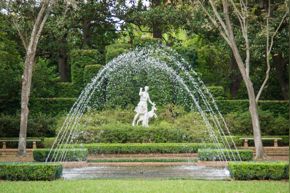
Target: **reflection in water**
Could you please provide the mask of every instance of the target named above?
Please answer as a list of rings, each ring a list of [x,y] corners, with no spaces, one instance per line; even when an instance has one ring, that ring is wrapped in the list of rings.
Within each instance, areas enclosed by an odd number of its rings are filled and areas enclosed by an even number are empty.
[[[174,179],[185,179],[183,178],[192,179],[203,179],[214,180],[221,179],[219,180],[226,179],[230,179],[229,171],[224,168],[219,168],[200,166],[95,166],[97,167],[71,168],[64,169],[63,174],[63,179],[93,179],[108,178],[112,179],[113,178],[117,179],[124,178],[151,178]]]

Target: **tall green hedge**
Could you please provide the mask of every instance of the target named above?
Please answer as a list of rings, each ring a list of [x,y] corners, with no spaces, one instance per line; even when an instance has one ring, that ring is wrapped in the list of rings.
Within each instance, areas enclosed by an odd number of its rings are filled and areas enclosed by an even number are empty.
[[[106,63],[107,63],[114,58],[128,51],[131,47],[131,45],[129,44],[125,44],[118,43],[116,44],[112,44],[108,46],[106,46]]]
[[[78,96],[80,93],[76,86],[73,83],[69,82],[59,82],[58,84],[57,82],[56,89],[56,93],[55,98],[69,98],[78,97]]]
[[[209,91],[213,96],[216,100],[221,100],[225,99],[225,97],[224,88],[221,86],[209,86],[207,87]]]
[[[47,163],[17,163],[9,162],[11,163],[0,162],[0,179],[5,180],[11,180],[15,181],[19,180],[23,181],[40,180],[54,180],[60,178],[62,174],[62,166],[63,165],[54,163],[55,164]]]
[[[289,163],[285,162],[231,162],[227,165],[230,171],[231,176],[236,180],[275,180],[288,179],[289,177]]]
[[[54,136],[55,132],[56,118],[53,116],[48,115],[43,113],[39,113],[37,114],[31,114],[29,117],[28,121],[27,136],[30,137],[47,137]],[[10,115],[0,114],[0,137],[3,138],[13,137],[17,137],[19,136],[20,116],[21,115]],[[13,143],[11,142],[11,144],[15,144]]]
[[[96,75],[97,75],[97,74],[102,67],[102,65],[96,64],[94,65],[86,65],[84,69],[84,72],[83,77],[84,83],[86,83],[90,82],[91,79]]]
[[[82,89],[84,83],[83,80],[84,68],[86,65],[97,64],[104,64],[104,58],[102,54],[97,50],[73,50],[70,54],[71,71],[72,77],[72,81],[74,84]]]
[[[30,112],[35,112],[33,113],[40,112],[48,114],[56,115],[60,113],[67,113],[73,105],[76,99],[77,98],[35,98],[31,100],[30,105]]]
[[[289,111],[289,101],[283,100],[261,100],[258,102],[258,106],[260,110],[268,111],[272,112],[277,115],[278,114],[280,114],[286,117],[288,117]],[[216,100],[217,104],[219,109],[222,114],[226,114],[232,112],[244,112],[249,111],[249,105],[248,100]]]

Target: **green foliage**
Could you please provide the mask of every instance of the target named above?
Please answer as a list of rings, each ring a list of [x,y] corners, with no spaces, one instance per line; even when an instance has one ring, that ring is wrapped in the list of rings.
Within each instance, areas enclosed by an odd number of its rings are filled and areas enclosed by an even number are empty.
[[[242,161],[248,161],[253,159],[253,151],[251,150],[238,150],[220,149],[198,149],[198,156],[199,160],[206,161],[225,161],[225,159],[228,161],[240,161],[239,159],[239,155]]]
[[[22,181],[43,180],[55,180],[61,177],[62,173],[62,165],[58,163],[52,163],[54,164],[48,163],[12,163],[14,162],[7,163],[4,162],[0,163],[0,179],[5,180],[9,180],[16,181],[20,180]]]
[[[72,81],[80,90],[84,84],[83,75],[84,77],[84,68],[86,65],[97,64],[104,64],[104,60],[103,57],[98,50],[72,50],[70,54],[70,61],[71,67]]]
[[[221,100],[225,98],[224,88],[221,86],[209,86],[207,87],[209,91],[213,96],[216,100]]]
[[[66,152],[66,157],[65,155],[64,161],[85,161],[87,160],[88,150],[83,148],[76,149],[74,148],[72,149],[52,149],[54,150],[48,149],[34,149],[33,152],[33,157],[35,161],[44,162],[46,159],[50,151],[52,156],[55,152],[56,154],[57,155],[61,155],[61,153]],[[47,160],[50,161],[52,160]],[[60,154],[57,154],[58,153]],[[50,157],[51,159],[51,156]]]
[[[97,74],[102,67],[101,65],[97,64],[93,65],[86,65],[84,69],[84,75],[83,79],[85,83],[91,82],[90,81],[95,75],[97,75]]]
[[[114,58],[122,54],[127,52],[131,47],[131,45],[129,44],[125,44],[118,43],[116,44],[112,44],[108,46],[106,46],[106,63],[107,63],[113,59]]]
[[[121,143],[123,144],[117,143],[111,143],[107,144],[102,143],[96,144],[98,143],[94,144],[83,144],[82,146],[88,149],[89,154],[102,154],[123,153],[156,153],[195,153],[197,152],[199,148],[216,148],[216,144],[206,143],[125,143],[127,144]]]
[[[76,99],[74,98],[35,98],[31,100],[31,104],[30,108],[31,112],[46,112],[47,114],[56,115],[60,113],[67,113],[73,105]]]
[[[55,128],[56,118],[50,116],[46,114],[39,113],[37,114],[33,114],[29,117],[28,121],[27,136],[30,137],[37,137],[54,136],[55,134]],[[10,115],[0,114],[0,137],[18,137],[19,133],[20,117],[19,115]]]
[[[146,47],[147,46],[152,45],[156,45],[161,43],[161,40],[157,38],[146,37],[142,37],[140,38],[135,38],[133,44],[134,42],[134,46]]]
[[[268,111],[272,112],[276,115],[280,114],[285,117],[288,117],[289,109],[289,102],[284,100],[278,101],[280,100],[259,100],[258,105],[259,109],[263,111]],[[226,114],[232,112],[247,112],[249,107],[249,105],[248,100],[218,100],[216,101],[219,109],[222,114]]]
[[[73,83],[69,82],[58,82],[56,86],[56,93],[54,97],[58,97],[62,98],[67,97],[69,98],[76,97],[79,95],[79,91]]]
[[[131,110],[108,110],[97,112],[94,111],[85,113],[79,123],[78,128],[79,134],[77,138],[78,142],[85,143],[93,143],[97,142],[106,143],[130,143],[171,142],[203,142],[208,140],[208,135],[201,116],[196,113],[186,113],[182,108],[174,106],[167,106],[163,109],[158,109],[158,118],[152,121],[149,128],[138,127],[134,127],[129,124],[134,116],[134,112]]]
[[[8,38],[7,34],[2,31],[0,33],[0,82],[1,80],[0,89],[0,99],[5,99],[5,103],[9,100],[14,99],[19,96],[19,92],[21,84],[21,78],[22,70],[23,70],[21,62],[22,62],[20,54],[16,47],[16,43]]]
[[[199,75],[206,84],[227,86],[229,70],[228,66],[228,62],[229,58],[228,50],[219,44],[214,43],[212,42],[208,42],[207,38],[202,35],[193,35],[189,38],[185,33],[185,37],[179,38],[182,43],[175,43],[173,47],[190,65]]]
[[[192,141],[197,142],[201,142],[204,140],[203,136],[195,136],[193,132],[187,131],[184,129],[175,129],[164,125],[164,126],[145,128],[141,127],[133,127],[130,125],[126,125],[109,125],[103,126],[99,128],[87,127],[81,134],[77,139],[79,142],[90,143],[96,142],[105,143],[148,143],[153,142],[157,143],[174,142],[190,142]]]
[[[32,96],[35,97],[51,97],[55,95],[56,93],[56,86],[58,79],[57,75],[56,74],[56,70],[54,66],[50,66],[48,60],[42,59],[40,58],[36,64],[35,65],[33,70],[32,83],[31,88]]]
[[[240,163],[234,162],[229,162],[228,167],[230,171],[231,176],[236,180],[275,180],[288,179],[289,175],[289,163],[283,162],[238,162]]]
[[[286,135],[289,133],[288,126],[289,128],[288,121],[285,117],[284,117],[280,115],[276,116],[272,112],[268,111],[259,111],[259,115],[261,128],[262,135]],[[250,114],[249,112],[232,112],[234,113],[229,113],[225,115],[225,119],[228,126],[232,134],[241,135],[252,135],[252,130],[253,132]]]
[[[163,71],[155,69],[148,69],[148,71],[141,71],[137,73],[131,69],[125,68],[119,70],[110,77],[108,78],[106,90],[106,106],[110,107],[114,107],[119,106],[124,108],[130,105],[137,105],[139,98],[138,94],[141,87],[144,87],[144,85],[150,85],[150,89],[149,89],[151,100],[159,106],[173,102],[174,94],[174,88],[175,84],[174,84],[172,79]]]
[[[54,137],[47,137],[43,138],[43,142],[42,140],[43,146],[45,148],[51,148],[56,138]]]

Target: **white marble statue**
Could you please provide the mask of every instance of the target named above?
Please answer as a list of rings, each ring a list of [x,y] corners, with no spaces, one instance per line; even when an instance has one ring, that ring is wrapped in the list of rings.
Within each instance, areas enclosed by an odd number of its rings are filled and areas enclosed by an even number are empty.
[[[147,86],[146,85],[143,92],[143,88],[140,88],[139,94],[140,96],[140,100],[136,108],[135,107],[136,116],[135,114],[132,124],[132,126],[138,125],[142,120],[142,126],[144,127],[148,127],[149,125],[149,120],[154,117],[155,118],[157,118],[157,116],[155,113],[156,109],[157,110],[156,106],[150,99],[149,92],[148,94],[149,87]],[[152,109],[148,112],[147,102],[148,102],[152,105]],[[136,120],[138,119],[138,121]],[[137,124],[136,122],[137,121]]]

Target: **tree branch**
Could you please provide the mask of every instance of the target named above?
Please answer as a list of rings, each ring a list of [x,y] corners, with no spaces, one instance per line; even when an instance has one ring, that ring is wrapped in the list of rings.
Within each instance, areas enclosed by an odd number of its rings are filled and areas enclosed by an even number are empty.
[[[289,12],[288,8],[286,12],[280,22],[278,26],[273,34],[270,39],[269,30],[270,30],[269,27],[270,9],[271,2],[268,0],[268,13],[266,21],[267,36],[266,45],[266,59],[267,69],[265,73],[265,78],[257,94],[256,98],[256,102],[258,102],[261,95],[269,79],[269,76],[271,68],[270,61],[270,57],[272,49],[274,42],[274,38],[277,34],[285,19]]]

